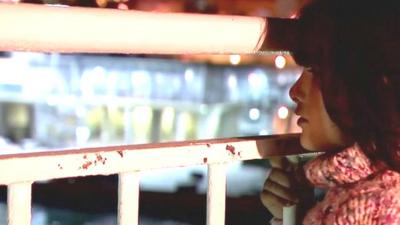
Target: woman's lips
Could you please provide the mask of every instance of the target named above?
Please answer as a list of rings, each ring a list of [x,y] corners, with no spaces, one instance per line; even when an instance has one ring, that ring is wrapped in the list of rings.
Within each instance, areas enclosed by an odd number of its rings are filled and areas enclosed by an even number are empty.
[[[297,121],[298,126],[302,126],[301,125],[308,122],[308,120],[302,117],[300,117]]]

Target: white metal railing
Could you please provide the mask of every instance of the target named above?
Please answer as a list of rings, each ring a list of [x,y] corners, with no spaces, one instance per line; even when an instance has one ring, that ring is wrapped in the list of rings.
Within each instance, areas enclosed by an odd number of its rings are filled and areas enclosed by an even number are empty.
[[[96,9],[72,7],[53,7],[41,5],[17,4],[0,4],[0,51],[27,51],[72,53],[79,52],[104,53],[194,54],[201,53],[259,53],[267,32],[267,19],[259,17],[204,15],[173,13],[156,13],[133,11],[122,11],[111,9]],[[31,216],[31,188],[33,181],[80,176],[119,174],[118,225],[138,225],[139,183],[139,172],[143,170],[204,164],[208,164],[207,225],[224,225],[226,181],[225,175],[227,164],[233,161],[265,158],[269,156],[280,155],[298,154],[302,152],[295,135],[237,138],[173,143],[106,147],[7,155],[0,155],[0,184],[8,185],[8,209],[9,225],[29,225]]]
[[[139,186],[139,175],[141,170],[155,169],[173,167],[182,167],[194,165],[208,165],[207,219],[207,225],[224,225],[225,208],[226,180],[225,172],[229,163],[240,160],[261,159],[269,156],[299,154],[304,152],[299,145],[297,135],[281,135],[279,136],[269,136],[234,138],[150,144],[88,148],[69,150],[2,155],[0,157],[0,184],[8,186],[8,207],[9,225],[30,225],[31,211],[31,186],[34,181],[81,176],[119,174],[118,225],[133,225],[138,224]]]
[[[266,19],[261,17],[208,15],[176,13],[158,13],[127,10],[69,7],[54,7],[40,5],[18,4],[0,4],[0,50],[60,52],[81,52],[126,53],[177,54],[216,53],[255,53],[261,46],[266,23]]]

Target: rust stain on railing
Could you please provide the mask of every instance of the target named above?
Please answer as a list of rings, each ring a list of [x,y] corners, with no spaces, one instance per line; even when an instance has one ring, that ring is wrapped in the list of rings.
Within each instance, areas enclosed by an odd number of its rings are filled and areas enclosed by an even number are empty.
[[[298,135],[294,134],[281,135],[217,139],[175,142],[148,144],[112,146],[63,150],[54,150],[46,152],[37,152],[16,154],[0,155],[0,171],[15,171],[12,173],[0,173],[0,184],[7,184],[15,182],[30,181],[77,176],[98,175],[107,175],[127,171],[147,170],[152,169],[174,167],[183,167],[191,165],[201,165],[246,160],[267,158],[271,156],[301,154],[306,152],[299,146]]]

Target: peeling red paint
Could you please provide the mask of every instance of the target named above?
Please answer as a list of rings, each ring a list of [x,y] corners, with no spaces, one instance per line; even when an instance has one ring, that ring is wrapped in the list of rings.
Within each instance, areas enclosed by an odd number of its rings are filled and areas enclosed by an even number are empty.
[[[100,154],[96,154],[96,157],[98,161],[102,161],[103,158],[102,157]]]
[[[96,160],[94,161],[95,165],[98,161],[100,164],[100,162],[104,165],[106,160],[108,159],[104,157],[104,159],[101,154],[96,154]]]
[[[91,161],[87,161],[89,162],[84,163],[81,168],[84,169],[88,169],[93,163]]]
[[[203,163],[207,163],[208,159],[209,158],[204,157],[206,158],[203,158]]]
[[[124,156],[124,154],[122,150],[120,150],[116,152],[121,156],[122,159]]]
[[[231,154],[235,155],[235,150],[234,146],[230,145],[226,145],[226,150],[230,152]]]

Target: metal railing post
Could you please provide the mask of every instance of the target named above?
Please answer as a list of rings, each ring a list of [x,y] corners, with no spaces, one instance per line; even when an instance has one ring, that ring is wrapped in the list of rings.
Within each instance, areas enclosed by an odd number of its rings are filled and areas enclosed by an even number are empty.
[[[8,184],[7,200],[8,208],[8,225],[31,225],[31,195],[32,191],[31,187],[33,182],[22,182],[20,183]]]
[[[225,216],[226,194],[226,176],[227,164],[225,163],[223,164],[214,164],[208,165],[208,181],[207,204],[207,225],[225,225]]]
[[[118,197],[118,225],[138,225],[139,209],[139,172],[125,172],[119,174]]]
[[[208,165],[207,219],[207,225],[223,225],[225,221],[226,189],[226,174],[229,163],[246,160],[266,158],[270,156],[278,156],[300,154],[305,154],[299,146],[297,135],[281,135],[279,136],[230,138],[151,144],[141,145],[111,146],[43,152],[32,152],[17,154],[10,154],[0,155],[0,171],[13,171],[13,173],[0,173],[0,184],[8,186],[8,225],[29,225],[31,221],[31,189],[33,181],[85,176],[119,174],[118,201],[118,225],[138,225],[139,219],[139,185],[140,171],[154,169],[161,169],[177,167],[185,167],[195,165]],[[293,218],[295,208],[286,210],[284,224],[294,224],[286,218]]]

